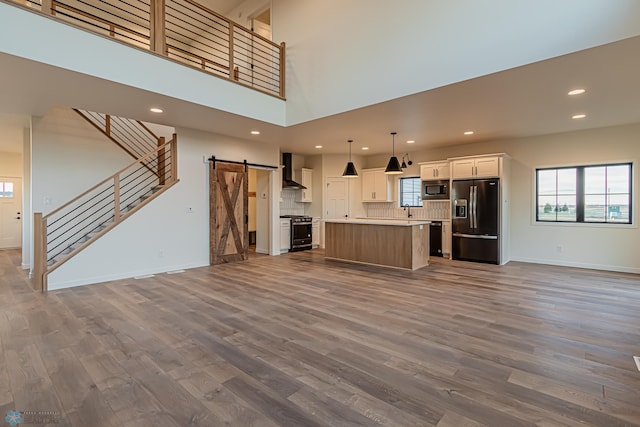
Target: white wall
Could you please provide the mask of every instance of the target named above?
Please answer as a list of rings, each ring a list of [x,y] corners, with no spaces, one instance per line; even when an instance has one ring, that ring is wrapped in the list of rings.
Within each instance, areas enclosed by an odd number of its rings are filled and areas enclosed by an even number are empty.
[[[412,153],[413,162],[433,161],[459,156],[505,152],[511,156],[511,186],[510,239],[512,260],[640,273],[640,258],[637,254],[640,247],[640,234],[638,208],[640,174],[634,173],[634,225],[535,224],[534,175],[536,168],[569,165],[596,164],[611,162],[634,161],[634,169],[639,168],[640,146],[637,142],[640,131],[640,124],[629,125],[509,140],[454,146]],[[387,156],[374,156],[367,159],[367,166],[381,164]],[[562,246],[562,252],[557,251],[557,245]]]
[[[274,40],[286,41],[287,47],[286,68],[287,124],[290,125],[388,100],[622,39],[640,34],[640,2],[633,0],[549,0],[527,1],[499,0],[404,0],[397,2],[386,0],[324,0],[320,1],[272,0],[272,31]]]
[[[9,177],[23,177],[22,166],[22,153],[6,152],[0,152],[0,176]]]
[[[33,211],[46,214],[132,162],[133,158],[116,145],[107,139],[71,109],[63,108],[53,108],[43,117],[33,118],[32,165]]]
[[[178,139],[178,175],[180,182],[158,198],[55,271],[49,277],[49,289],[56,289],[65,287],[201,266],[209,265],[209,216],[208,163],[203,163],[203,158],[215,155],[218,160],[231,160],[272,165],[278,165],[279,151],[276,147],[188,129],[177,129]],[[74,176],[63,169],[57,172],[63,176]],[[270,210],[277,213],[277,208],[271,204]],[[194,213],[186,213],[189,206]]]

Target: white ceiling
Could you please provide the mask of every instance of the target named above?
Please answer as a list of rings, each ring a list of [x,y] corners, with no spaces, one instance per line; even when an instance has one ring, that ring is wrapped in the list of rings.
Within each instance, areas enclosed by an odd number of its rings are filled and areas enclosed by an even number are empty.
[[[29,121],[15,116],[43,114],[52,105],[91,106],[96,110],[176,127],[188,127],[276,145],[297,154],[344,153],[347,149],[346,140],[354,139],[354,153],[373,154],[390,152],[391,142],[390,131],[397,131],[396,146],[401,151],[416,151],[429,147],[502,139],[640,122],[640,36],[439,88],[394,100],[284,128],[100,79],[0,53],[0,62],[4,74],[13,78],[0,80],[0,114],[11,116],[0,120],[0,134],[6,135]],[[148,105],[163,104],[170,113],[154,116],[147,112]],[[16,142],[3,137],[0,141],[0,151],[14,151]],[[575,87],[585,87],[588,93],[577,97],[568,97],[566,93]],[[575,113],[584,113],[588,116],[580,121],[570,119]],[[249,135],[251,129],[259,129],[263,133],[256,137]],[[413,146],[402,146],[408,138],[417,141]],[[474,130],[475,134],[469,137],[462,135],[465,130]],[[364,145],[371,147],[366,153],[358,151]],[[315,149],[314,145],[324,145],[322,150]],[[14,148],[6,146],[8,141]]]

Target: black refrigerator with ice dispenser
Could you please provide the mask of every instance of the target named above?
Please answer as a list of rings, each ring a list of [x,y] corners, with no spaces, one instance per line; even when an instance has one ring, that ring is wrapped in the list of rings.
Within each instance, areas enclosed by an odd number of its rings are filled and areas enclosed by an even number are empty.
[[[499,249],[500,183],[498,178],[490,179],[460,180],[453,181],[451,194],[452,206],[452,259],[499,264]]]

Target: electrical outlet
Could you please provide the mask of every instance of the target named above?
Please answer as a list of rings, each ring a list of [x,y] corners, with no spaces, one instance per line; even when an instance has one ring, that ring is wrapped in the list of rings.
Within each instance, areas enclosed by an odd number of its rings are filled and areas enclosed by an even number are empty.
[[[558,245],[556,246],[556,250],[558,253],[562,253],[563,251],[563,247],[562,245]]]

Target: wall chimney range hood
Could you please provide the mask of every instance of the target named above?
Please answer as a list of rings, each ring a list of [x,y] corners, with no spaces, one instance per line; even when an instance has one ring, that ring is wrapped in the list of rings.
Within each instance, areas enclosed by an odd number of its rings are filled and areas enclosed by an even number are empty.
[[[306,187],[298,183],[292,179],[293,174],[292,159],[292,153],[282,153],[283,172],[282,173],[282,189],[306,189]]]

